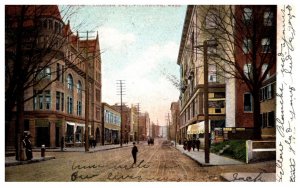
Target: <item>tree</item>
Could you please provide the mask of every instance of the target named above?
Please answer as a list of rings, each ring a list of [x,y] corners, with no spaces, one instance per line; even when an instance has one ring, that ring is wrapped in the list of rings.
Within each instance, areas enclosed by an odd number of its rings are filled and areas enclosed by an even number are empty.
[[[11,6],[5,6],[5,113],[5,122],[7,127],[15,113],[16,117],[15,136],[16,160],[23,160],[21,139],[24,131],[24,103],[32,99],[43,91],[54,82],[60,79],[65,71],[69,68],[76,68],[77,64],[86,60],[82,57],[80,62],[70,62],[65,60],[65,50],[68,44],[69,37],[74,36],[68,25],[64,24],[63,19],[67,20],[69,16],[73,15],[79,7],[65,6],[63,10],[59,11],[58,6],[53,5],[49,6],[37,5],[15,5]],[[63,62],[64,67],[58,70],[49,68],[59,62]],[[80,56],[86,51],[82,48],[77,52],[76,57]],[[37,92],[32,92],[33,87],[39,87]],[[24,98],[26,92],[33,93]],[[81,26],[78,23],[78,28]]]
[[[216,48],[208,48],[208,65],[216,65],[216,74],[227,79],[238,79],[237,84],[245,84],[252,95],[253,101],[253,111],[254,139],[261,139],[260,106],[260,90],[265,80],[272,69],[274,70],[276,65],[276,6],[257,6],[253,5],[249,6],[227,6],[196,6],[196,16],[204,22],[194,24],[194,32],[199,35],[196,37],[209,39],[208,41],[218,44]],[[200,44],[195,43],[194,46],[197,50],[196,53],[203,53],[203,48],[197,48]]]

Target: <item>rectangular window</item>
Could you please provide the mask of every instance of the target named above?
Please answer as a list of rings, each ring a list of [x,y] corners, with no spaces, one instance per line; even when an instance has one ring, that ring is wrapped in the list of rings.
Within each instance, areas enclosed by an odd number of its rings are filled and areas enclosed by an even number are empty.
[[[244,96],[244,112],[252,112],[252,97],[250,93],[245,93]]]
[[[51,71],[50,67],[47,67],[41,70],[40,69],[40,73],[39,71],[37,77],[38,80],[42,79],[46,79],[50,80],[51,78]]]
[[[274,16],[273,12],[267,11],[268,12],[264,12],[264,26],[272,26],[273,24],[273,20]]]
[[[219,108],[215,108],[215,113],[221,113],[221,109]]]
[[[100,102],[100,90],[96,89],[96,101],[99,102]]]
[[[65,66],[63,65],[62,64],[62,68],[61,72],[62,70],[61,77],[61,82],[64,83],[64,70]]]
[[[81,116],[82,112],[82,102],[81,101],[77,101],[77,115],[80,116]]]
[[[267,91],[267,99],[271,99],[272,97],[272,87],[273,86],[269,85],[266,87]]]
[[[45,106],[48,111],[51,107],[51,95],[49,90],[47,91],[45,91]]]
[[[275,115],[274,111],[272,111],[268,113],[268,127],[275,127]]]
[[[61,93],[61,111],[64,111],[64,93]]]
[[[260,100],[262,101],[272,99],[274,96],[274,86],[275,85],[271,84],[266,86],[262,88],[261,87],[260,94]]]
[[[214,98],[225,98],[225,92],[215,92],[214,94]]]
[[[262,113],[261,116],[261,126],[263,127],[267,127],[268,125],[268,114],[266,113]]]
[[[57,71],[56,69],[57,79],[59,81],[61,81],[61,75],[60,77],[61,73],[61,66],[58,62],[57,65]]]
[[[217,82],[216,67],[216,65],[209,65],[208,68],[208,82]]]
[[[73,113],[73,99],[70,97],[68,97],[68,113],[71,114]]]
[[[59,111],[60,109],[60,103],[61,101],[60,96],[61,96],[60,92],[56,92],[56,110]]]
[[[264,38],[261,40],[262,52],[263,53],[269,53],[271,49],[270,48],[270,38]]]
[[[243,47],[242,48],[244,53],[247,54],[248,54],[252,47],[252,43],[251,39],[247,38],[245,38],[243,42]]]
[[[107,110],[105,110],[105,122],[108,123],[109,121],[109,114]]]
[[[39,97],[39,109],[43,109],[43,95],[40,94]]]
[[[249,24],[251,22],[252,16],[252,9],[250,8],[244,8],[243,11],[243,19],[245,24]]]
[[[46,67],[45,70],[45,78],[49,80],[51,79],[51,68],[50,67]]]
[[[69,100],[70,102],[69,97],[67,97],[67,111],[69,114],[69,108],[70,110],[69,104]]]
[[[37,97],[36,95],[33,99],[33,110],[36,110],[37,108],[37,104],[38,106],[37,101]],[[34,90],[34,94],[36,94],[36,90]]]
[[[98,107],[96,107],[96,119],[99,120],[100,120],[100,108]]]

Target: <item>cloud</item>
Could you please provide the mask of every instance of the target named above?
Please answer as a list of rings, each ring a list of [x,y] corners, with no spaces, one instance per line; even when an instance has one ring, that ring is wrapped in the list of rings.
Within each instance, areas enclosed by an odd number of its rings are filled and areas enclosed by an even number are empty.
[[[172,66],[177,66],[175,63],[177,58],[178,50],[178,45],[174,42],[171,41],[161,45],[156,44],[151,46],[144,51],[140,53],[140,55],[128,66],[124,69],[125,76],[126,75],[130,77],[135,76],[137,79],[142,77],[149,76],[149,74],[157,71],[159,72],[164,68],[168,67],[171,65],[167,62],[172,62],[175,64]]]
[[[150,46],[142,51],[138,52],[136,57],[129,59],[124,68],[113,66],[112,65],[118,62],[105,62],[109,68],[114,68],[114,70],[103,69],[103,71],[110,71],[108,72],[103,72],[103,101],[110,104],[119,103],[120,99],[116,92],[116,80],[120,79],[125,80],[126,89],[123,101],[129,106],[132,104],[140,103],[142,108],[142,112],[146,111],[149,113],[151,121],[156,122],[157,118],[160,123],[164,124],[165,115],[170,112],[170,108],[171,102],[178,100],[179,92],[166,78],[161,75],[161,69],[170,69],[175,70],[180,69],[176,63],[179,47],[174,41],[167,41],[167,42]]]
[[[105,27],[101,27],[97,30],[99,31],[100,44],[102,47],[114,50],[121,50],[125,49],[130,45],[131,45],[136,42],[136,36],[132,33],[125,33],[120,31],[115,28],[111,27],[107,27],[103,26]]]

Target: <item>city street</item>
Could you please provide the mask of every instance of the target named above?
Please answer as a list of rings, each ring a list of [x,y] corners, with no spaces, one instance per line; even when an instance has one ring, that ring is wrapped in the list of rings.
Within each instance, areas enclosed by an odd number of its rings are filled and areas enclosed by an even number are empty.
[[[133,159],[131,155],[131,147],[126,147],[104,151],[100,151],[92,153],[78,152],[47,152],[46,156],[55,156],[56,159],[36,163],[7,167],[5,169],[5,181],[62,181],[66,182],[70,181],[121,182],[160,182],[158,181],[168,182],[173,181],[178,182],[182,181],[187,182],[219,181],[223,181],[220,176],[221,173],[230,172],[275,172],[275,165],[271,162],[237,165],[219,166],[203,167],[176,149],[166,141],[156,139],[154,146],[148,146],[145,141],[137,144],[138,150],[137,163],[133,166]],[[35,155],[40,155],[36,151]]]

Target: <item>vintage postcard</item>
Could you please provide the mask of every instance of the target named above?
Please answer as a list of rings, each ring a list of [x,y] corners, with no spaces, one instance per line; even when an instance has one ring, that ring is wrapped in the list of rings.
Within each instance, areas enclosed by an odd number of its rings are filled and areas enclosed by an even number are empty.
[[[292,4],[252,4],[233,2],[229,4],[201,4],[202,2],[189,2],[185,4],[175,1],[165,3],[153,2],[139,2],[125,3],[120,1],[110,3],[106,2],[82,2],[59,2],[48,4],[16,3],[4,2],[4,63],[2,68],[5,79],[5,110],[3,114],[5,163],[4,182],[143,182],[186,182],[296,182],[296,141],[297,88],[296,18],[296,7]]]

